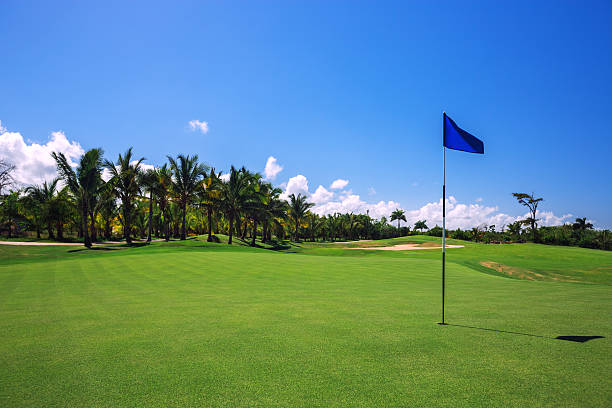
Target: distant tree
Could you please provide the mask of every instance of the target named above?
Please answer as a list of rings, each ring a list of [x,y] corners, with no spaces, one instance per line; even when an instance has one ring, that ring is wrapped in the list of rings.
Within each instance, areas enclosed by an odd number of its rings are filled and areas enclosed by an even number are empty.
[[[131,231],[135,200],[139,197],[141,190],[140,182],[141,164],[145,159],[143,157],[137,160],[133,160],[132,146],[123,155],[119,154],[116,164],[106,159],[104,164],[111,174],[111,178],[108,182],[116,197],[121,201],[122,207],[122,215],[124,230],[124,235],[128,245],[132,243]]]
[[[89,248],[92,244],[88,230],[87,220],[90,205],[94,197],[98,194],[103,182],[101,178],[101,174],[103,161],[102,157],[103,153],[102,149],[96,148],[88,151],[81,157],[75,172],[63,153],[52,152],[52,156],[56,162],[59,175],[63,180],[80,205],[82,226],[84,239],[84,245]]]
[[[401,209],[397,209],[392,212],[390,219],[391,222],[397,220],[398,224],[398,236],[399,234],[400,227],[400,223],[403,219],[403,221],[407,222],[405,215],[405,211]]]
[[[427,225],[426,224],[426,220],[420,220],[415,223],[414,230],[419,230],[422,234],[422,232],[425,228],[426,230],[429,229]]]
[[[208,166],[198,162],[198,155],[191,156],[179,154],[176,159],[167,155],[173,175],[172,192],[173,192],[181,210],[181,225],[180,240],[186,240],[186,219],[187,205],[196,199],[198,192],[201,187],[200,183],[203,177],[205,177]]]
[[[9,187],[14,183],[13,174],[16,167],[5,159],[0,159],[0,195],[4,189]]]
[[[522,225],[523,225],[520,221],[516,221],[516,222],[509,224],[508,223],[507,229],[509,233],[513,236],[519,237],[521,232]]]
[[[525,224],[530,226],[532,233],[532,238],[534,242],[536,241],[537,223],[538,219],[536,218],[537,214],[537,208],[540,202],[543,201],[543,198],[535,198],[534,194],[518,193],[512,193],[519,203],[529,209],[530,216],[526,219],[522,221]]]
[[[593,224],[588,222],[587,221],[586,217],[582,218],[576,218],[576,222],[572,223],[572,228],[580,234],[585,231],[591,229],[593,229]]]
[[[57,178],[49,182],[45,181],[40,185],[34,185],[27,187],[24,191],[28,198],[34,202],[37,207],[36,209],[40,215],[41,221],[45,223],[47,230],[49,239],[55,239],[53,228],[53,224],[54,218],[52,212],[53,201],[56,196],[58,183],[60,179]]]
[[[0,206],[0,219],[7,228],[8,234],[8,238],[12,238],[12,232],[17,226],[17,221],[20,215],[19,208],[19,191],[14,191],[2,196],[2,202]]]
[[[304,217],[309,209],[315,204],[307,202],[307,197],[299,193],[298,195],[292,194],[289,197],[289,212],[291,217],[295,224],[295,231],[294,240],[298,242],[299,236],[299,228],[301,221]]]

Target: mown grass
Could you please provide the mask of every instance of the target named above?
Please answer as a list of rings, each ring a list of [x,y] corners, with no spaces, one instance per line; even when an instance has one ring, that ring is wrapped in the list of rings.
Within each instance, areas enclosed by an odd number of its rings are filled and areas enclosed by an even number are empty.
[[[529,245],[470,245],[448,251],[448,327],[435,324],[440,320],[440,251],[397,252],[345,249],[343,244],[298,243],[285,250],[205,243],[202,238],[136,247],[113,246],[111,250],[83,250],[73,247],[0,247],[0,406],[288,406],[590,406],[609,406],[612,401],[612,302],[610,253],[580,249]],[[540,271],[562,271],[564,275],[581,277],[592,283],[544,282],[505,278],[479,264],[486,260]],[[555,340],[558,335],[596,335],[605,337],[583,343]],[[408,237],[421,243],[430,237]],[[403,238],[383,244],[406,243]]]

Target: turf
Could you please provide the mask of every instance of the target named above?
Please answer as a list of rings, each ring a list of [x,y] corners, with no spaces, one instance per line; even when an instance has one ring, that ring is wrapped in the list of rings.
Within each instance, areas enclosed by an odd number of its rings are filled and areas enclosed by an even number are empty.
[[[282,251],[189,241],[128,248],[120,245],[108,250],[86,251],[69,247],[0,247],[0,406],[102,406],[263,406],[309,407],[352,406],[610,406],[612,402],[612,283],[611,253],[581,249],[532,245],[472,245],[448,251],[448,327],[435,324],[440,320],[440,251],[403,252],[351,250],[340,244],[298,244]],[[511,279],[479,264],[484,259],[527,269],[573,276],[585,281],[581,283]],[[556,336],[604,336],[584,343],[558,340]],[[421,243],[431,238],[409,237]],[[383,243],[406,243],[406,238]]]

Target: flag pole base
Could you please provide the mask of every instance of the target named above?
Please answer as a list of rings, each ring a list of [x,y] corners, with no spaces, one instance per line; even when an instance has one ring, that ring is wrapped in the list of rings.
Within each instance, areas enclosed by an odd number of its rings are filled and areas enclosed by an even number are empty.
[[[440,325],[448,325],[448,323],[442,322],[440,322],[436,324]]]

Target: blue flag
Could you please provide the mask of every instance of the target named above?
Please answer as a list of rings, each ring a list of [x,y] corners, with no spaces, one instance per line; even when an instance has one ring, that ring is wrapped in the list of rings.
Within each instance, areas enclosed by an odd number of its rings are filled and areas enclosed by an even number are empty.
[[[444,137],[443,145],[448,148],[467,152],[484,154],[484,146],[483,142],[469,133],[458,127],[454,121],[444,113],[443,115],[444,125],[443,133]]]

